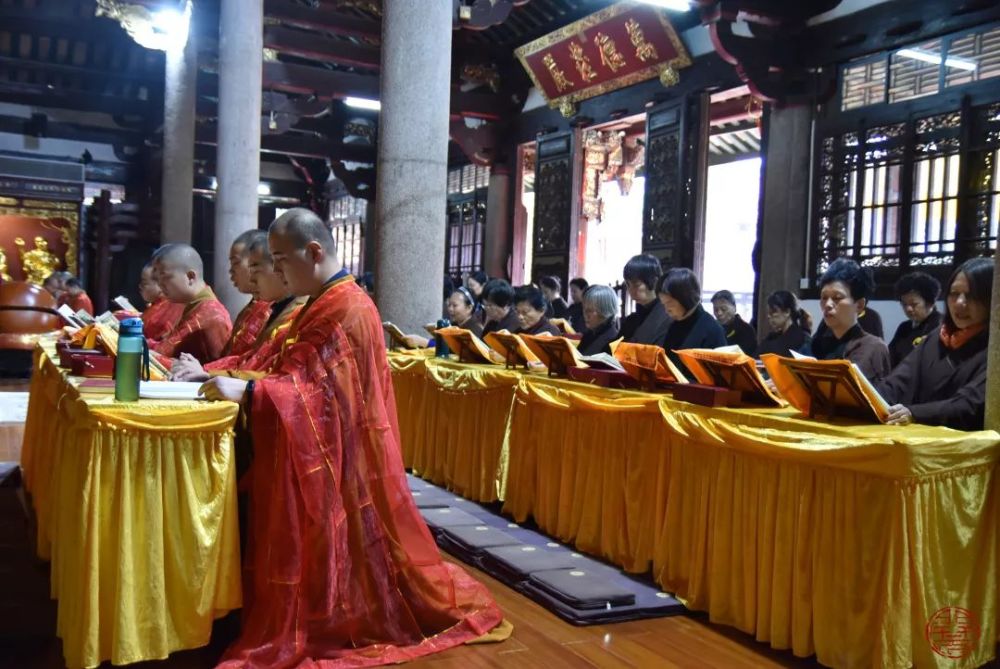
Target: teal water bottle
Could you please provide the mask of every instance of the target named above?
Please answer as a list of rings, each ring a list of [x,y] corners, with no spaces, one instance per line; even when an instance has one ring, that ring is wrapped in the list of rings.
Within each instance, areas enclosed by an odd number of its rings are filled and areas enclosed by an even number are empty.
[[[120,401],[137,401],[139,397],[139,388],[140,380],[149,380],[149,354],[148,345],[143,334],[143,323],[141,319],[131,318],[121,322],[119,326],[118,353],[116,357],[114,374],[115,386],[115,400]]]
[[[451,353],[447,344],[441,336],[435,333],[435,353],[436,357],[447,358]],[[451,324],[449,319],[439,319],[436,324],[438,329],[449,327]]]

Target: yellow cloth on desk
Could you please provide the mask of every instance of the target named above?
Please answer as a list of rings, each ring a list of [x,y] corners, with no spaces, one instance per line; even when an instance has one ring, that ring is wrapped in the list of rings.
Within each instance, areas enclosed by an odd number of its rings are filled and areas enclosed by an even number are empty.
[[[59,600],[57,627],[68,667],[93,667],[108,659],[117,664],[164,658],[174,651],[208,644],[213,619],[241,606],[240,568],[232,429],[238,409],[234,403],[162,402],[115,403],[111,395],[82,394],[52,361],[51,343],[48,350],[36,349],[22,459],[26,487],[31,495],[38,521],[38,554],[51,560],[51,595]]]
[[[976,667],[992,658],[997,637],[999,491],[995,490],[1000,438],[995,432],[965,433],[938,427],[809,422],[791,409],[715,409],[678,402],[661,395],[607,389],[531,374],[504,372],[518,376],[496,469],[505,509],[520,521],[532,516],[543,530],[635,572],[652,568],[657,583],[695,609],[707,611],[713,621],[735,626],[778,648],[789,648],[802,657],[815,653],[822,663],[835,667],[886,666]],[[469,383],[497,389],[502,383],[475,366],[430,359],[423,362],[421,393],[422,415],[400,415],[415,442],[433,435],[424,432],[431,414],[439,421],[467,410],[481,416],[488,408],[477,404]],[[964,659],[949,659],[933,651],[924,629],[936,611],[950,605],[971,611],[981,627],[981,636]],[[481,458],[496,448],[465,432],[465,448],[481,450]],[[449,382],[466,385],[461,411]],[[414,370],[395,368],[394,383]],[[436,465],[447,472],[448,454]]]

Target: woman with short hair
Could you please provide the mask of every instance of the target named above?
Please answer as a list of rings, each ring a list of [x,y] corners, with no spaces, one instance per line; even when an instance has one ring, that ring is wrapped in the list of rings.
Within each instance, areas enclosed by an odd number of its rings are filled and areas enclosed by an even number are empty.
[[[662,267],[659,259],[649,253],[633,256],[626,264],[623,273],[629,295],[636,305],[635,311],[622,320],[619,334],[625,342],[660,345],[671,321],[657,297],[657,287],[662,274]]]
[[[514,308],[514,300],[515,292],[513,288],[505,279],[490,279],[484,286],[482,294],[482,302],[485,319],[483,335],[503,330],[513,333],[520,328],[520,323]]]
[[[557,337],[562,334],[558,328],[550,323],[546,316],[547,302],[543,294],[538,288],[529,285],[518,288],[515,292],[514,301],[515,309],[520,325],[517,334],[538,335],[546,332]]]
[[[567,317],[571,325],[576,332],[583,332],[586,328],[583,316],[583,296],[589,286],[585,278],[577,277],[570,281],[569,290],[571,301],[568,309],[568,313]]]
[[[940,295],[941,286],[938,280],[924,272],[912,272],[901,277],[895,286],[895,295],[908,319],[899,325],[888,346],[892,365],[895,368],[926,337],[936,332],[941,324],[942,317],[936,306],[936,302]]]
[[[888,423],[895,424],[919,423],[944,426],[965,430],[981,430],[984,424],[986,390],[988,334],[994,266],[993,259],[975,258],[967,261],[954,271],[945,287],[945,312],[942,325],[922,341],[877,388],[891,405]]]
[[[582,297],[582,307],[586,328],[577,350],[584,355],[592,355],[603,352],[611,354],[610,343],[618,338],[617,318],[620,311],[620,306],[618,297],[614,290],[604,285],[595,285],[589,287]]]
[[[543,276],[539,281],[541,291],[547,303],[546,316],[552,318],[567,318],[569,309],[568,305],[561,295],[561,280],[556,276]]]
[[[858,322],[859,314],[864,311],[874,287],[871,276],[852,260],[841,258],[832,262],[820,279],[820,304],[826,328],[811,341],[811,354],[818,359],[846,359],[856,364],[862,373],[870,380],[876,381],[885,377],[891,369],[888,348],[882,339],[864,331]]]
[[[460,286],[453,291],[446,304],[446,308],[450,322],[454,326],[470,331],[478,337],[483,335],[483,325],[475,314],[475,301],[471,292],[465,286]]]
[[[760,355],[769,353],[787,357],[792,357],[792,351],[800,353],[808,348],[810,341],[810,331],[809,314],[801,309],[795,296],[790,291],[780,290],[770,294],[766,301],[768,310],[767,321],[771,330],[757,349]]]
[[[685,268],[675,268],[666,273],[661,279],[657,291],[659,299],[668,316],[672,319],[664,338],[662,345],[670,357],[683,371],[688,372],[674,351],[695,348],[713,349],[727,345],[725,332],[717,320],[702,307],[700,282],[692,270]]]

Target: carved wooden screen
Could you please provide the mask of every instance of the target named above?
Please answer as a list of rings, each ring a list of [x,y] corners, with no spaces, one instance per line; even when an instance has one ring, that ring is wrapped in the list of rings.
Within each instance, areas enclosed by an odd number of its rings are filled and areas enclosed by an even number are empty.
[[[574,196],[574,149],[573,134],[568,132],[538,140],[535,185],[535,207],[533,233],[533,253],[530,280],[535,281],[542,275],[553,275],[559,277],[566,286],[571,269],[571,254],[575,252],[573,236]]]
[[[647,113],[645,192],[643,211],[643,251],[657,256],[664,267],[689,267],[699,273],[702,262],[703,219],[704,199],[703,176],[706,170],[706,143],[703,136],[701,118],[703,104],[699,96],[667,102],[653,108]]]

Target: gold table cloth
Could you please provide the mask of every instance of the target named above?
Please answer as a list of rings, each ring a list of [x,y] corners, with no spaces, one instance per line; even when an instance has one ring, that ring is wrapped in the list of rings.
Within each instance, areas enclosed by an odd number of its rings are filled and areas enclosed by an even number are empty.
[[[239,407],[233,403],[140,400],[134,403],[116,403],[112,394],[82,393],[77,387],[81,379],[70,377],[54,363],[54,346],[50,340],[36,347],[21,465],[37,518],[37,553],[51,562],[51,596],[58,600],[57,633],[61,638],[67,667],[93,667],[107,660],[120,664],[163,658],[173,651],[207,645],[214,619],[241,606],[240,559],[236,502],[233,427]]]
[[[715,409],[678,402],[664,395],[606,389],[540,375],[391,353],[407,465],[434,482],[455,489],[496,489],[504,507],[519,522],[531,516],[544,531],[636,573],[651,569],[656,582],[693,609],[707,611],[713,621],[736,627],[773,646],[836,667],[976,667],[993,658],[997,637],[998,495],[995,489],[1000,436],[993,432],[966,433],[938,427],[809,422],[788,409]],[[979,631],[960,629],[946,640],[932,618],[944,607],[958,607],[971,613]]]

